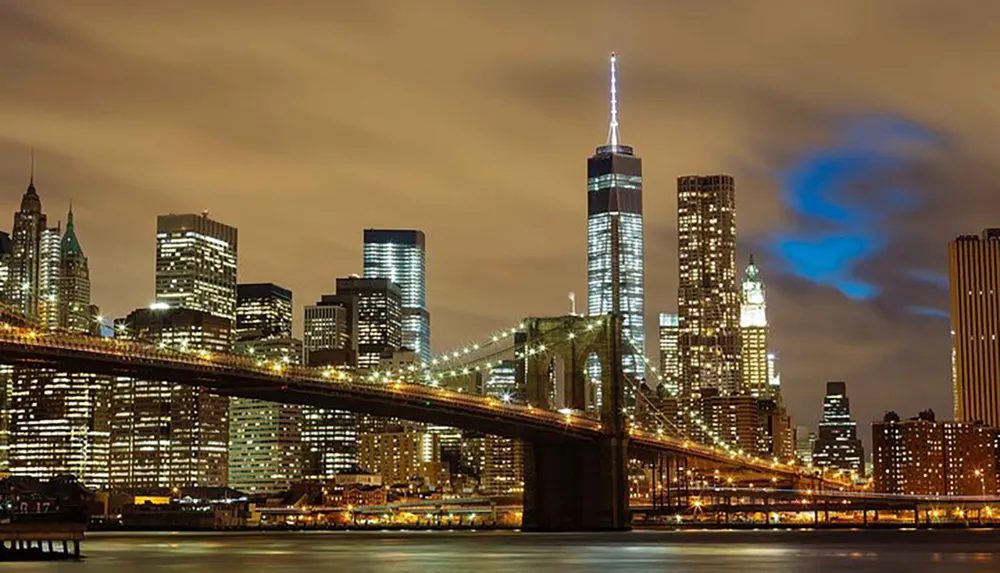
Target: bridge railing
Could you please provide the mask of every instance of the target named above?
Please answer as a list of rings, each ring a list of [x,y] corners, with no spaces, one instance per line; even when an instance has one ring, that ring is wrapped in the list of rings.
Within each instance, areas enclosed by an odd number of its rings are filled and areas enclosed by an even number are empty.
[[[529,405],[402,380],[388,381],[361,376],[343,369],[306,367],[275,361],[270,362],[241,355],[194,350],[182,351],[159,345],[150,345],[121,339],[55,332],[43,332],[3,324],[0,328],[0,340],[13,343],[56,350],[94,354],[127,361],[138,361],[154,365],[168,363],[202,371],[242,375],[251,374],[280,386],[293,382],[297,386],[313,387],[319,390],[335,385],[368,393],[426,399],[477,409],[481,412],[501,413],[505,416],[533,423],[543,422],[550,427],[566,426],[585,431],[600,432],[602,428],[600,421],[571,412],[560,412],[536,408]],[[683,438],[647,431],[633,425],[628,430],[634,439],[692,454],[708,459],[751,467],[757,470],[811,477],[817,476],[801,467],[758,459],[746,454],[731,452]]]
[[[157,364],[169,363],[199,370],[240,374],[250,373],[281,386],[293,381],[297,386],[308,385],[321,389],[335,385],[383,395],[433,399],[489,412],[504,412],[505,415],[533,422],[546,421],[551,425],[570,425],[585,430],[600,431],[600,423],[588,418],[535,408],[529,405],[507,402],[491,397],[469,394],[444,388],[403,381],[378,382],[341,369],[305,367],[280,362],[256,360],[242,355],[196,351],[184,352],[160,346],[153,346],[125,340],[63,333],[42,333],[32,330],[7,326],[0,329],[0,340],[18,344],[72,352],[84,352],[129,361],[136,361]]]

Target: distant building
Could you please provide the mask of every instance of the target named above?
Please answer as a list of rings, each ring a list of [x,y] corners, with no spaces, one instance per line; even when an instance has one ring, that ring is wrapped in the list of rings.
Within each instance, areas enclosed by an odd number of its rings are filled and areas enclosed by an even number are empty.
[[[431,484],[438,484],[441,476],[441,463],[436,435],[426,432],[412,431],[405,428],[387,428],[385,432],[371,433],[363,433],[359,438],[358,460],[360,466],[366,470],[380,475],[385,486],[408,482],[411,478],[422,478]]]
[[[11,474],[49,480],[64,474],[74,474],[84,484],[97,488],[107,487],[110,425],[110,382],[108,377],[85,373],[69,373],[40,368],[3,367],[0,376],[3,388],[0,392],[0,453]],[[65,242],[58,228],[48,228],[32,176],[22,199],[20,212],[15,213],[13,241],[0,240],[0,258],[7,302],[47,329],[61,328],[79,332],[89,332],[92,326],[88,271],[75,234],[72,211],[70,211]]]
[[[968,423],[980,422],[995,428],[1000,428],[1000,320],[996,319],[1000,311],[1000,228],[985,229],[981,236],[962,236],[951,242],[949,248],[949,275],[953,344],[953,382],[954,416],[956,421]]]
[[[361,278],[352,277],[336,279],[337,295],[344,295],[356,297],[358,367],[365,369],[377,369],[382,355],[402,347],[402,294],[399,286],[388,279],[378,278]]]
[[[713,388],[724,394],[738,392],[742,382],[742,353],[740,323],[740,300],[736,275],[736,223],[735,182],[733,176],[721,175],[678,177],[679,294],[678,299],[681,394],[685,396],[695,395],[706,389]]]
[[[229,399],[204,391],[194,386],[118,377],[114,383],[112,406],[111,486],[117,488],[226,486],[228,482]],[[145,343],[190,351],[229,352],[232,322],[225,317],[187,308],[158,308],[138,309],[119,322],[118,336]]]
[[[304,357],[308,366],[353,366],[357,365],[358,295],[338,294],[322,295],[320,302],[304,308]],[[339,473],[349,471],[357,465],[357,416],[354,412],[305,406],[302,410],[304,419],[303,434],[304,455],[303,468],[304,477],[311,480],[329,480]]]
[[[57,227],[43,230],[40,240],[38,277],[39,283],[38,320],[40,327],[51,330],[59,329],[60,324],[60,297],[62,258],[62,231]]]
[[[288,490],[292,484],[301,480],[303,473],[303,418],[300,406],[245,398],[231,398],[230,405],[229,483],[231,487],[247,493],[276,493]],[[257,359],[292,365],[301,364],[303,342],[292,338],[292,292],[272,283],[257,284],[239,284],[237,290],[236,327],[238,333],[234,351]]]
[[[156,268],[156,302],[175,308],[184,308],[202,311],[222,317],[234,324],[235,318],[237,291],[237,229],[211,219],[205,214],[176,214],[160,215],[157,219]]]
[[[751,254],[742,285],[742,294],[740,319],[742,366],[742,390],[754,396],[763,398],[771,396],[770,371],[768,356],[768,340],[769,328],[766,315],[765,287],[758,268]]]
[[[27,188],[22,197],[19,211],[14,214],[13,230],[11,234],[11,251],[9,273],[9,278],[7,282],[6,297],[13,307],[30,318],[37,318],[40,312],[41,284],[39,273],[41,266],[41,245],[42,237],[47,228],[47,217],[42,211],[41,202],[34,184],[32,159],[32,171]]]
[[[873,484],[875,492],[910,495],[995,495],[997,491],[997,470],[995,446],[997,430],[978,424],[936,421],[933,411],[925,411],[915,418],[903,421],[893,412],[887,413],[882,422],[872,423],[873,449]]]
[[[822,467],[851,472],[856,472],[860,475],[864,475],[864,452],[862,444],[857,435],[857,426],[850,413],[850,402],[846,394],[846,382],[828,382],[824,404],[823,417],[819,424],[818,438],[815,443],[813,453],[813,464]]]
[[[808,464],[812,464],[813,460],[813,450],[817,438],[815,432],[810,428],[806,426],[795,426],[795,448],[796,456],[801,463]]]
[[[293,296],[290,290],[272,283],[245,283],[237,285],[237,298],[235,328],[236,340],[262,340],[274,338],[288,338],[292,337]]]
[[[759,446],[759,433],[762,426],[758,400],[750,395],[722,394],[713,388],[704,388],[700,399],[692,400],[694,407],[699,408],[698,414],[708,427],[724,443],[736,446],[738,450],[751,454],[757,453]],[[699,436],[704,443],[712,443],[710,436]],[[692,426],[691,430],[698,436],[699,430]]]
[[[60,328],[77,333],[95,333],[97,314],[91,302],[91,286],[88,261],[77,237],[72,207],[68,212],[66,229],[61,241],[60,277],[58,298],[59,308],[58,323]]]
[[[86,486],[94,488],[107,488],[109,480],[108,469],[110,425],[110,384],[106,377],[83,373],[68,373],[34,368],[28,369],[16,368],[8,403],[10,422],[9,472],[16,476],[28,476],[46,480],[72,473]]]
[[[423,363],[429,364],[431,360],[430,339],[430,320],[426,297],[426,245],[424,232],[417,230],[383,229],[364,229],[364,277],[369,278],[381,278],[388,279],[400,287],[402,311],[402,346],[415,351]]]
[[[775,398],[757,398],[760,427],[758,433],[758,454],[766,458],[776,458],[782,461],[795,460],[796,455],[795,433],[792,423],[792,419],[785,408]]]
[[[679,349],[678,345],[679,329],[679,318],[677,314],[665,313],[660,313],[659,322],[660,372],[665,386],[662,391],[673,397],[679,394]]]
[[[0,231],[0,297],[5,303],[9,303],[8,296],[8,289],[10,288],[12,256],[12,246],[9,233]]]

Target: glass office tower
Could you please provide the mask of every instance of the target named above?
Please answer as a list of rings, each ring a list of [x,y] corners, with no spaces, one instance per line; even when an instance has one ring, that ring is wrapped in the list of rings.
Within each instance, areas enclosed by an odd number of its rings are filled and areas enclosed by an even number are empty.
[[[620,143],[617,114],[616,59],[613,53],[611,59],[611,119],[607,144],[597,148],[595,153],[588,161],[588,315],[615,313],[623,315],[624,327],[624,338],[635,346],[635,351],[623,351],[623,371],[636,380],[645,378],[641,354],[644,350],[644,275],[641,160],[634,155],[633,148]],[[594,367],[592,363],[589,368],[593,377]]]
[[[426,300],[426,253],[424,232],[416,230],[365,229],[364,234],[364,277],[369,278],[386,278],[399,285],[402,295],[402,312],[403,346],[415,351],[425,364],[431,361],[430,342],[430,321]]]

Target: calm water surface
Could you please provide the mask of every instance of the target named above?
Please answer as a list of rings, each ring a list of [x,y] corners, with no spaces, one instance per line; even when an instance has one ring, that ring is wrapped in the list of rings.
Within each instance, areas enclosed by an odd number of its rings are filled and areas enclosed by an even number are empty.
[[[544,571],[548,573],[625,572],[656,571],[712,573],[739,572],[797,573],[1000,572],[1000,531],[972,530],[964,531],[811,531],[671,532],[639,531],[617,534],[524,534],[513,532],[357,532],[89,534],[83,548],[87,558],[82,562],[0,564],[0,571],[107,573],[184,572],[255,573],[324,571],[409,573],[474,571],[480,573]]]

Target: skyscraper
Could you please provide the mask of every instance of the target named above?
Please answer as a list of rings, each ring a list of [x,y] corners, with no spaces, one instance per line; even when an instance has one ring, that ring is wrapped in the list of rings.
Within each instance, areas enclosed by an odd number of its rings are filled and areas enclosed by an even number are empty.
[[[336,284],[337,294],[357,297],[357,327],[358,367],[372,369],[377,368],[382,354],[399,348],[402,343],[402,294],[398,285],[386,278],[362,278],[351,277],[337,279]]]
[[[819,424],[818,438],[815,440],[812,460],[815,465],[846,471],[852,471],[864,475],[864,453],[862,444],[857,435],[857,426],[850,413],[850,403],[846,393],[846,382],[828,382],[824,402],[823,417]]]
[[[126,378],[115,379],[112,399],[111,450],[111,486],[125,488],[226,486],[228,481],[229,402],[227,397],[210,394],[194,386]],[[230,351],[232,336],[230,319],[194,309],[157,307],[152,309],[136,309],[121,322],[120,336],[148,344],[161,344],[169,348],[226,352]]]
[[[38,317],[40,325],[44,328],[52,330],[60,326],[59,320],[61,303],[59,298],[61,286],[62,248],[62,234],[58,226],[54,228],[44,229],[40,238],[39,261]]]
[[[337,365],[357,365],[357,344],[359,295],[355,294],[338,294],[325,295],[314,305],[306,306],[304,310],[304,354],[307,365],[314,366]],[[303,407],[304,424],[303,431],[304,453],[303,471],[305,478],[323,480],[332,479],[337,473],[350,470],[358,461],[358,416],[350,411],[309,407]]]
[[[243,398],[231,398],[230,405],[229,449],[228,455],[229,486],[250,493],[274,493],[285,491],[302,477],[303,450],[302,445],[303,416],[301,406]],[[239,284],[237,290],[236,325],[237,333],[236,352],[267,360],[290,364],[300,364],[302,356],[302,344],[291,337],[292,327],[293,297],[291,291],[273,283]]]
[[[291,291],[272,283],[237,284],[237,299],[235,329],[237,340],[260,340],[272,338],[287,338],[292,336],[292,322],[293,308]]]
[[[87,333],[94,331],[96,314],[91,303],[91,288],[88,262],[76,234],[73,211],[71,206],[68,215],[66,229],[61,241],[61,251],[59,297],[59,326],[72,332]]]
[[[176,214],[160,215],[157,220],[156,283],[156,302],[170,306],[208,312],[235,322],[237,278],[237,229],[210,219],[207,212],[200,214]]]
[[[679,314],[680,383],[683,396],[697,394],[704,388],[714,388],[724,393],[738,392],[741,383],[740,301],[737,287],[735,261],[736,248],[735,193],[734,179],[727,175],[687,176],[678,178],[679,284],[678,310]]]
[[[10,277],[7,283],[6,296],[13,306],[27,316],[33,318],[39,315],[40,285],[39,277],[41,242],[42,236],[47,227],[47,218],[42,211],[40,199],[33,182],[33,157],[28,187],[22,197],[19,211],[15,213],[11,241]]]
[[[660,313],[659,318],[660,370],[665,387],[661,390],[669,396],[677,396],[679,389],[678,381],[679,375],[679,353],[678,344],[679,330],[678,315],[669,313]]]
[[[611,54],[610,122],[607,143],[597,148],[594,155],[587,160],[588,218],[588,315],[615,313],[623,315],[623,337],[635,346],[635,350],[623,352],[623,370],[628,375],[644,379],[645,373],[642,358],[644,351],[644,274],[641,159],[634,155],[633,148],[620,142],[617,105],[616,55]],[[592,363],[588,370],[595,370]]]
[[[980,422],[996,428],[1000,426],[1000,228],[985,229],[981,236],[962,236],[951,242],[949,249],[949,274],[953,344],[953,392],[955,420],[959,422]]]
[[[431,359],[430,342],[430,320],[426,299],[426,249],[424,232],[417,230],[364,229],[364,277],[369,278],[386,278],[399,285],[402,297],[402,345],[416,352],[423,362],[429,364]]]
[[[766,314],[765,290],[763,281],[751,254],[742,285],[742,297],[740,314],[742,369],[743,383],[741,389],[756,397],[768,397],[771,391],[768,352],[768,333],[769,329]]]
[[[86,486],[98,488],[108,487],[108,476],[110,421],[110,383],[106,377],[85,373],[66,373],[38,368],[15,368],[9,401],[10,426],[9,469],[13,475],[34,477],[45,481],[66,474],[73,474]]]
[[[358,295],[334,294],[332,295],[322,295],[320,301],[304,308],[304,354],[306,363],[311,366],[328,365],[356,365],[357,353],[357,336],[358,326],[357,317]],[[340,359],[336,361],[324,360],[323,357],[331,355],[332,350],[339,351]],[[312,358],[315,353],[319,356],[318,362]]]

